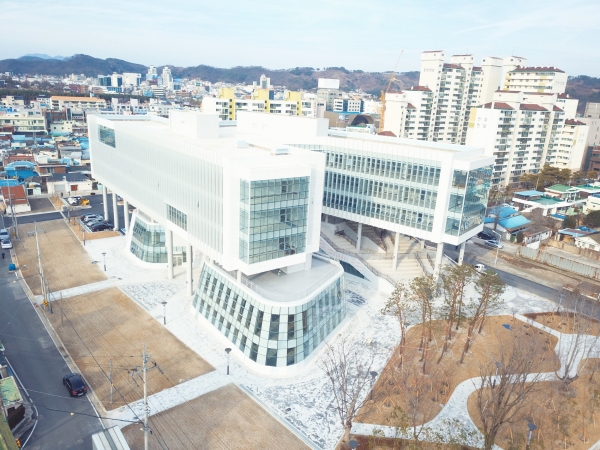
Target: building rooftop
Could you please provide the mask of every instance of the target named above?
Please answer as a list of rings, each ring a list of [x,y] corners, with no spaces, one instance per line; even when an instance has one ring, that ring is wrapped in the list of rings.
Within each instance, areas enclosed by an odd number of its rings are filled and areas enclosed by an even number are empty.
[[[531,221],[521,215],[515,216],[500,220],[498,224],[504,228],[509,231],[514,229],[521,228],[531,223]]]
[[[483,105],[483,107],[487,109],[491,109],[492,104],[494,105],[494,109],[509,110],[513,110],[515,109],[508,104],[504,102],[490,102]]]
[[[566,125],[585,125],[587,124],[583,122],[578,120],[572,119],[566,119],[565,122]]]
[[[333,277],[338,275],[341,269],[337,264],[333,264],[329,260],[319,257],[313,256],[311,270],[305,271],[303,270],[288,274],[279,270],[275,270],[261,273],[243,280],[243,284],[251,289],[262,297],[269,300],[281,302],[288,302],[303,299]]]
[[[565,72],[561,70],[553,67],[519,67],[515,69],[510,72],[540,72],[538,71],[563,73]]]
[[[596,233],[596,231],[592,229],[582,226],[583,227],[572,228],[568,228],[557,231],[559,232],[557,233],[569,235],[574,237],[578,237],[585,236],[591,234]]]
[[[520,104],[520,110],[539,111],[548,111],[547,109],[539,105],[535,104],[522,104],[524,103]]]
[[[22,398],[14,380],[11,376],[6,378],[0,379],[0,396],[4,407],[7,408],[15,404],[22,403]]]
[[[519,195],[524,197],[541,196],[545,193],[535,190],[528,190],[526,191],[521,191],[515,192],[515,195]]]
[[[578,191],[577,187],[570,186],[562,184],[557,184],[546,188],[546,190],[551,190],[551,191],[567,193],[568,192],[576,192]]]

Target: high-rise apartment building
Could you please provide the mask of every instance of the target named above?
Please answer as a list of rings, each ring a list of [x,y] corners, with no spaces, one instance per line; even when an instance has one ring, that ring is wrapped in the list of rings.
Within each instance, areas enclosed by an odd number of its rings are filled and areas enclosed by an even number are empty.
[[[492,187],[501,187],[519,182],[520,176],[526,173],[536,173],[546,164],[575,171],[581,169],[587,135],[587,126],[581,122],[566,119],[565,111],[558,106],[558,94],[525,93],[516,91],[496,91],[493,101],[473,108],[471,112],[467,137],[467,145],[485,148],[487,154],[496,156],[492,183]]]
[[[508,71],[504,76],[502,90],[512,90],[528,92],[554,93],[561,94],[565,92],[568,76],[564,71],[553,67],[529,67],[519,66]]]
[[[165,88],[167,90],[172,91],[173,89],[173,79],[172,75],[171,70],[168,66],[163,67],[162,76],[162,84]]]

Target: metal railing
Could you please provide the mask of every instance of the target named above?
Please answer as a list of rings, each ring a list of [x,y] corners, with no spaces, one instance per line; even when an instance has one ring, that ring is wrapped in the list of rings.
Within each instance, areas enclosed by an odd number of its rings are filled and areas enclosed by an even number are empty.
[[[363,264],[375,275],[386,280],[394,286],[396,286],[397,282],[387,275],[380,272],[370,264],[362,257],[357,253],[351,252],[340,248],[329,238],[323,234],[321,234],[321,238],[322,238],[337,252],[344,255],[356,258]]]

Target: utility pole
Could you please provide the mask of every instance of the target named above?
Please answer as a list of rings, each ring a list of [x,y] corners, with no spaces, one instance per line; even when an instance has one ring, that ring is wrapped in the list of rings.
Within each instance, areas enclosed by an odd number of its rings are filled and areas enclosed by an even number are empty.
[[[12,223],[15,229],[15,235],[18,241],[19,238],[17,220],[15,216],[14,207],[14,198],[11,192],[11,186],[10,179],[8,179],[8,188],[11,211],[11,213]]]
[[[28,234],[28,236],[35,234],[38,259],[41,286],[43,301],[44,306],[47,304],[46,295],[46,290],[45,281],[42,262],[40,249],[39,244],[37,224],[38,223],[34,222],[34,232]]]
[[[137,365],[131,372],[131,376],[132,378],[137,375],[142,374],[144,397],[143,405],[144,411],[144,450],[148,450],[149,427],[148,424],[150,412],[150,408],[148,404],[147,389],[147,373],[148,371],[156,368],[162,374],[163,372],[160,368],[156,363],[157,362],[152,362],[152,366],[148,368],[148,363],[152,355],[146,355],[146,346],[144,343],[143,350],[143,363],[140,370]]]

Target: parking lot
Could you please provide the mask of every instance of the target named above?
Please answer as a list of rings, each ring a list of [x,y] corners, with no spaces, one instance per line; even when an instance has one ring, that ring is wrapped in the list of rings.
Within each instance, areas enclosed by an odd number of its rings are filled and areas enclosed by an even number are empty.
[[[118,288],[110,288],[54,302],[53,314],[45,313],[57,334],[105,409],[110,410],[143,398],[143,384],[139,378],[132,377],[130,372],[141,365],[144,343],[147,352],[161,369],[149,371],[147,377],[148,394],[152,394],[212,371],[213,367],[173,335]],[[112,366],[113,402],[110,402],[110,376]]]
[[[99,265],[94,263],[64,219],[42,222],[37,225],[40,251],[45,278],[52,292],[105,280],[106,276]],[[36,239],[34,232],[34,224],[19,225],[19,240],[13,239],[14,250],[24,278],[33,293],[37,295],[42,294]]]

